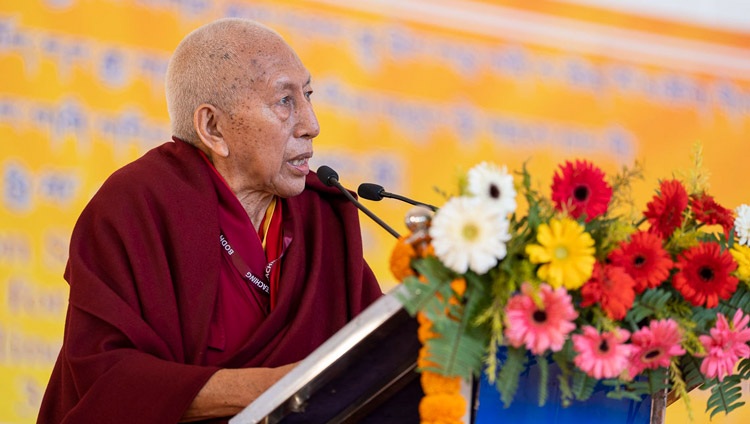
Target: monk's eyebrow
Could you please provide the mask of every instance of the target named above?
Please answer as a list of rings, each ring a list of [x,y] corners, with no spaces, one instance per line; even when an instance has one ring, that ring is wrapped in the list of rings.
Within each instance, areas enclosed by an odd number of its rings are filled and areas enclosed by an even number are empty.
[[[275,85],[280,90],[293,89],[297,86],[294,82],[288,79],[284,78],[284,79],[277,81]],[[306,87],[310,85],[311,83],[311,76],[308,76],[307,80],[302,86],[302,87]]]

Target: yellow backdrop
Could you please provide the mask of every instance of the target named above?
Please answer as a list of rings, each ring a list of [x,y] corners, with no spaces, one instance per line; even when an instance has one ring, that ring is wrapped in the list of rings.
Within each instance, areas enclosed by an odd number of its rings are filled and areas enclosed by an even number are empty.
[[[163,76],[170,53],[185,34],[201,24],[226,15],[255,18],[278,30],[289,40],[313,74],[314,101],[322,127],[312,167],[327,164],[338,171],[344,184],[354,189],[364,181],[382,184],[387,190],[437,204],[443,200],[437,190],[453,191],[457,173],[484,159],[517,168],[526,160],[545,190],[555,166],[562,159],[589,158],[610,172],[639,158],[646,164],[646,181],[636,188],[641,209],[659,178],[689,167],[689,149],[697,140],[703,143],[713,192],[727,208],[750,202],[743,183],[750,179],[748,138],[750,123],[750,36],[548,1],[362,0],[275,1],[183,0],[0,0],[0,367],[0,423],[32,423],[60,344],[68,289],[62,278],[70,232],[82,207],[109,173],[169,138]],[[386,266],[392,240],[388,234],[368,222],[363,225],[366,255],[387,290],[393,283]],[[371,205],[373,210],[397,228],[408,206],[388,200]],[[714,419],[715,423],[745,423],[750,417],[750,407],[741,408],[726,419]],[[704,422],[705,393],[693,394],[696,422]],[[680,404],[667,410],[669,423],[683,423],[686,414]]]

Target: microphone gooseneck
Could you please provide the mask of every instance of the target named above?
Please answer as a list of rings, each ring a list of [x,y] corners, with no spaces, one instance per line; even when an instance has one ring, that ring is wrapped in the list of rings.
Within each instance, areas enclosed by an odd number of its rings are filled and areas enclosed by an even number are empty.
[[[400,234],[391,227],[367,208],[360,202],[344,187],[340,183],[338,179],[338,175],[334,169],[324,165],[319,167],[316,173],[321,182],[328,186],[336,187],[351,202],[360,210],[396,238],[400,238]]]
[[[386,197],[395,199],[417,206],[425,207],[434,212],[439,208],[432,205],[421,202],[396,194],[387,192],[382,186],[371,183],[361,183],[358,189],[359,196],[368,200],[379,201]]]

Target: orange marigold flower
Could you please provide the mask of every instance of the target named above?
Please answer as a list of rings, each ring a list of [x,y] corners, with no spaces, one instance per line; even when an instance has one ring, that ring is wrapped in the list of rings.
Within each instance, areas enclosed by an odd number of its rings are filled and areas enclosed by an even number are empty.
[[[417,320],[420,325],[427,325],[431,326],[432,322],[431,321],[427,316],[426,314],[420,311],[421,312],[418,312],[416,316]]]
[[[390,259],[390,269],[395,278],[399,281],[403,281],[406,277],[416,275],[414,271],[411,267],[411,260],[417,256],[417,254],[413,246],[407,240],[407,236],[401,236],[394,247]]]
[[[439,365],[429,360],[430,356],[429,352],[426,346],[421,347],[418,354],[417,365],[418,368],[423,368],[438,367]]]
[[[453,377],[449,377],[436,373],[428,371],[423,371],[421,374],[421,384],[425,395],[433,395],[442,393],[447,394],[451,394],[458,393],[460,389],[460,377],[457,376]]]
[[[435,256],[435,253],[434,248],[432,244],[427,244],[424,248],[420,249],[419,253],[421,257]]]
[[[443,421],[458,420],[464,415],[466,408],[466,400],[459,394],[439,394],[435,395],[428,395],[423,397],[419,405],[419,411],[422,421]]]
[[[457,278],[451,282],[451,288],[457,296],[461,297],[464,293],[466,288],[466,282],[464,278]]]
[[[428,421],[421,421],[421,424],[463,424],[463,421],[460,419],[456,420],[442,419],[444,420]]]
[[[417,331],[418,338],[421,343],[423,344],[429,339],[434,338],[436,334],[435,333],[431,331],[431,325],[427,326],[423,325],[420,325]]]

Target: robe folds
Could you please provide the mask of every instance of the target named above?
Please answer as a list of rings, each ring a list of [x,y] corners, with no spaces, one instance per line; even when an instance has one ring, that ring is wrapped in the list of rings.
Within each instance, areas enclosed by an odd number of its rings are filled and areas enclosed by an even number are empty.
[[[303,194],[284,200],[293,239],[284,256],[275,307],[255,331],[251,339],[224,363],[210,364],[206,358],[208,335],[216,298],[222,252],[220,248],[217,195],[207,165],[196,148],[178,139],[153,149],[139,159],[115,172],[102,186],[83,211],[73,231],[65,277],[71,288],[62,348],[48,384],[38,419],[38,423],[176,423],[207,380],[220,368],[273,367],[301,360],[382,294],[370,268],[363,259],[358,212],[337,189],[323,185],[311,171]]]

